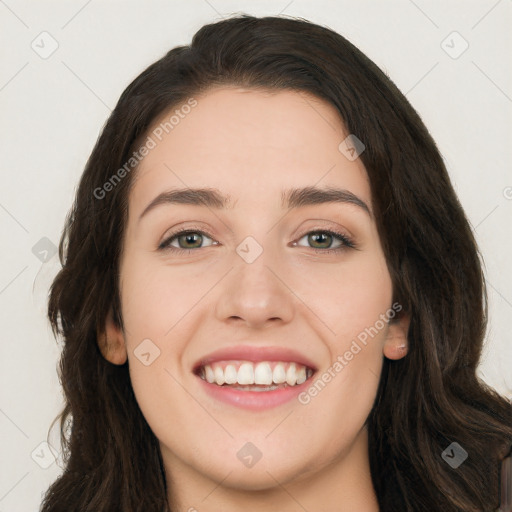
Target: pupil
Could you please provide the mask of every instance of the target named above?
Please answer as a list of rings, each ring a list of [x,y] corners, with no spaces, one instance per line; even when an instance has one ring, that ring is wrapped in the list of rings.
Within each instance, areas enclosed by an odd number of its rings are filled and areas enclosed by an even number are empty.
[[[198,235],[194,234],[186,234],[188,235],[184,235],[185,241],[186,239],[186,244],[190,243],[193,244],[194,242],[194,238]]]
[[[320,238],[324,238],[324,242],[318,242],[318,240],[315,240],[315,243],[325,243],[325,238],[331,236],[324,233],[317,233],[310,236],[317,238],[320,237]],[[330,245],[329,243],[328,245]]]

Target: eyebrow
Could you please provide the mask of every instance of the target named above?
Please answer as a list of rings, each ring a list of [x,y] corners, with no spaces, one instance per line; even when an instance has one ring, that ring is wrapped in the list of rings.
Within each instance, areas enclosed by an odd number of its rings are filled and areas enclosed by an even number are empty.
[[[283,208],[292,209],[313,205],[329,203],[346,203],[355,205],[372,217],[370,209],[364,201],[350,191],[333,187],[322,188],[311,187],[297,188],[281,191],[281,203]],[[139,217],[139,221],[150,211],[158,206],[166,204],[181,204],[199,206],[204,206],[214,209],[222,209],[232,207],[230,197],[222,194],[218,189],[210,188],[185,188],[181,189],[175,189],[163,192],[154,198],[147,206]]]

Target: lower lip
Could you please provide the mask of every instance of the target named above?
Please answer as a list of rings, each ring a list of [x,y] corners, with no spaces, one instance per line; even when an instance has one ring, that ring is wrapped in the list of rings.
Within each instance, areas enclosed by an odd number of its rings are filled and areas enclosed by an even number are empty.
[[[197,377],[200,381],[206,393],[218,400],[228,404],[247,409],[254,410],[262,410],[272,408],[289,402],[295,398],[310,384],[311,377],[300,385],[290,386],[269,391],[244,391],[225,386],[219,386],[216,384],[211,384],[199,377]]]

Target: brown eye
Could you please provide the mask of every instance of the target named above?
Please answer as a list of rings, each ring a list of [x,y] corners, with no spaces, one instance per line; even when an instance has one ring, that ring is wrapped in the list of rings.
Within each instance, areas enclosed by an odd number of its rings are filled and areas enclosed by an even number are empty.
[[[202,248],[202,243],[205,239],[212,241],[212,239],[203,232],[199,231],[185,230],[187,231],[181,231],[173,234],[163,242],[160,244],[159,249],[177,250],[198,249]]]
[[[330,248],[333,241],[333,236],[327,233],[319,232],[317,233],[313,233],[308,235],[308,242],[313,244],[314,247],[319,248]]]
[[[177,237],[178,243],[180,247],[186,249],[199,247],[202,241],[202,235],[198,233],[186,233],[188,234],[183,234]]]
[[[307,243],[314,249],[323,252],[339,251],[348,248],[352,248],[356,246],[354,244],[346,235],[327,230],[318,230],[316,231],[312,231],[304,235],[299,241],[307,238]],[[332,247],[333,243],[337,243],[336,247]],[[297,245],[304,246],[301,243]]]

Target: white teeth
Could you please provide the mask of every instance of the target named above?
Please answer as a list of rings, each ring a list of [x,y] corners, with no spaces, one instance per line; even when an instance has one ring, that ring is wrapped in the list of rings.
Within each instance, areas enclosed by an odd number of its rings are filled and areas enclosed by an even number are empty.
[[[271,390],[276,389],[282,384],[290,386],[300,385],[313,375],[314,371],[298,363],[278,362],[269,362],[265,361],[256,363],[250,362],[242,362],[234,361],[228,364],[214,363],[211,365],[204,365],[200,376],[210,384],[214,383],[220,386],[225,385],[229,385],[238,389],[233,385],[247,386],[239,389],[252,390]],[[260,386],[268,386],[264,389]],[[253,388],[246,387],[253,385]]]
[[[224,373],[222,369],[223,368],[217,367],[214,369],[214,373],[215,379],[216,384],[220,385],[224,384],[225,380],[224,377]]]
[[[283,364],[279,363],[275,366],[273,373],[273,382],[277,384],[281,384],[285,382],[286,382],[286,372]]]
[[[260,385],[268,385],[272,384],[273,374],[272,370],[269,364],[265,362],[261,362],[256,365],[254,372],[254,383]]]
[[[224,372],[225,382],[227,384],[233,384],[237,382],[237,372],[234,365],[228,365],[225,370]]]
[[[239,384],[243,385],[247,385],[254,384],[254,366],[250,363],[244,363],[239,367],[238,373],[237,380]]]
[[[214,372],[211,366],[208,365],[204,367],[205,373],[205,378],[207,382],[212,383],[215,381],[215,380]]]
[[[303,366],[301,366],[297,372],[297,382],[296,380],[297,385],[301,384],[306,381],[307,377],[306,372],[306,368]]]
[[[297,382],[297,376],[295,363],[291,363],[289,367],[288,368],[286,375],[286,382],[291,386],[295,385]]]

